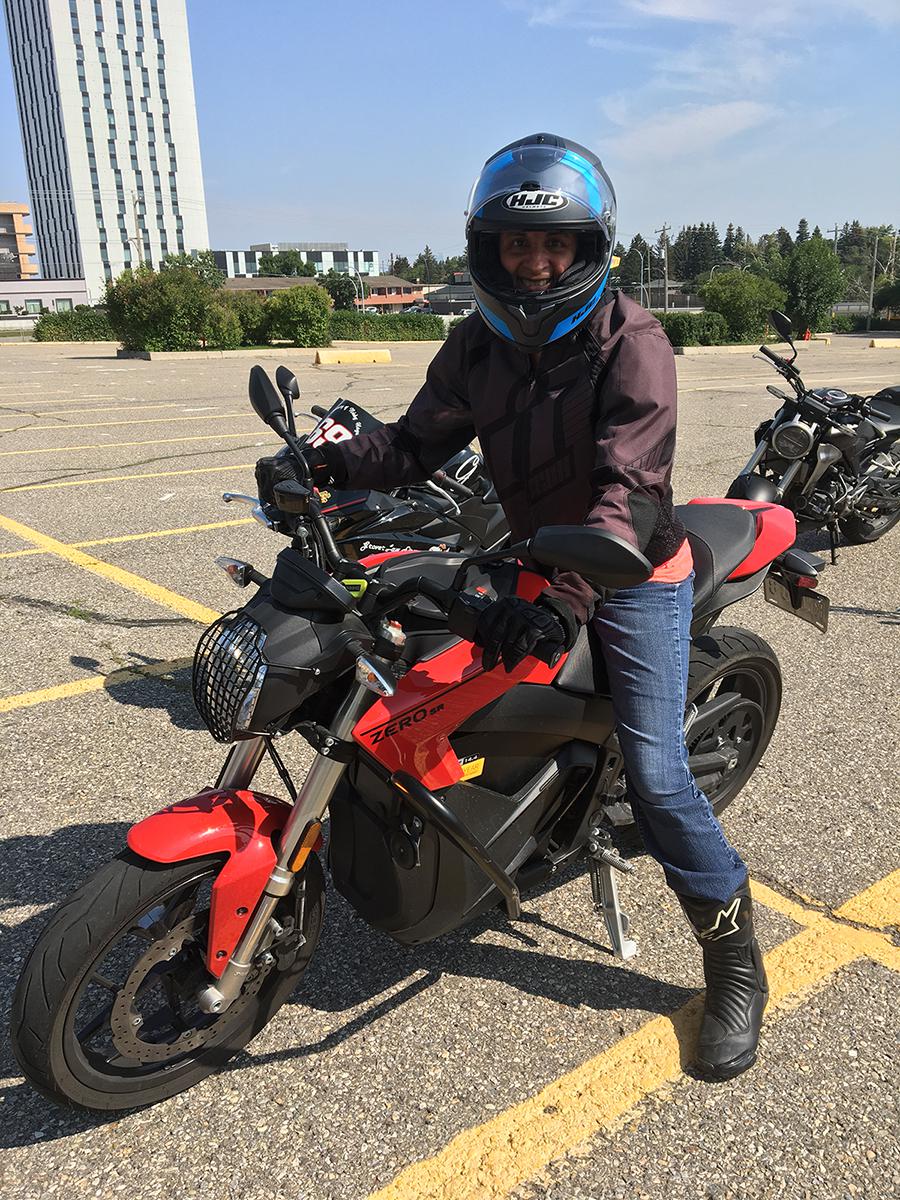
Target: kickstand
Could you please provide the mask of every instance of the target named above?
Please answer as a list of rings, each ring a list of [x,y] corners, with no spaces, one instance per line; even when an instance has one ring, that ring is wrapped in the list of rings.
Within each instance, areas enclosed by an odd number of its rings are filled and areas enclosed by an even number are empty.
[[[836,523],[832,522],[828,526],[829,539],[830,543],[831,562],[832,566],[837,564],[837,556],[838,536]]]
[[[588,851],[592,894],[595,911],[602,916],[606,926],[614,955],[623,961],[634,957],[638,951],[635,941],[628,938],[629,922],[627,915],[621,909],[615,872],[631,873],[634,868],[613,851],[610,835],[599,827],[592,827],[589,832]]]

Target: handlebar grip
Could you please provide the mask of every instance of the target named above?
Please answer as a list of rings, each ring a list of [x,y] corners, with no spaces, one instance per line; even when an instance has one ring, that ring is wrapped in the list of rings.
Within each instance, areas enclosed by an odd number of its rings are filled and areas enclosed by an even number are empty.
[[[446,474],[443,470],[439,469],[432,474],[431,478],[438,486],[455,493],[466,499],[474,497],[476,493],[474,492],[466,485]]]
[[[461,593],[455,597],[448,611],[448,627],[451,632],[468,641],[475,643],[478,619],[482,612],[493,603],[490,597],[468,593]],[[551,667],[555,666],[565,651],[556,641],[542,641],[532,651],[531,656]]]
[[[313,404],[310,410],[311,414],[319,418],[325,417],[328,413],[327,409],[321,405],[317,404]]]
[[[785,361],[778,355],[773,352],[765,345],[761,345],[759,349],[762,354],[778,365],[787,365]]]

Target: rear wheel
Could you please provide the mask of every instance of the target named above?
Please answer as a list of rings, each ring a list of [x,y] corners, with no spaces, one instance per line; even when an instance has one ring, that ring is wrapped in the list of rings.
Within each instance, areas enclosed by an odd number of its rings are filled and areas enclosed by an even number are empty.
[[[690,766],[698,786],[704,791],[717,814],[721,813],[742,789],[757,766],[772,737],[780,709],[782,686],[778,659],[771,647],[759,636],[734,627],[721,627],[693,640],[687,686],[687,712],[692,719],[686,738]],[[626,842],[640,846],[640,836],[627,801],[624,773],[618,782],[615,796],[606,807],[606,814]]]
[[[11,1033],[15,1055],[28,1081],[57,1103],[98,1111],[129,1109],[157,1102],[185,1090],[225,1063],[266,1024],[289,995],[313,956],[321,927],[324,902],[323,876],[318,858],[312,854],[292,894],[281,901],[267,946],[262,947],[240,995],[222,1015],[203,1014],[196,1002],[197,992],[209,978],[204,965],[210,889],[223,861],[218,856],[163,866],[126,851],[101,869],[56,911],[28,958],[13,1001]]]
[[[856,511],[843,518],[840,523],[842,535],[849,544],[867,544],[877,541],[900,522],[900,510],[882,513],[876,508],[869,512]],[[896,463],[900,462],[900,448],[895,447],[890,452],[890,457]]]

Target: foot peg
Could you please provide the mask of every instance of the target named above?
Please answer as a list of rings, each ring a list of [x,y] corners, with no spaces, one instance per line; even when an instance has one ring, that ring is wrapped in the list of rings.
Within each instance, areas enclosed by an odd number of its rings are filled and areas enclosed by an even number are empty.
[[[634,940],[628,938],[629,922],[627,915],[621,909],[615,872],[631,873],[634,868],[613,851],[610,834],[599,827],[592,827],[589,832],[588,851],[592,895],[595,911],[604,919],[614,955],[623,961],[634,957],[638,950]]]

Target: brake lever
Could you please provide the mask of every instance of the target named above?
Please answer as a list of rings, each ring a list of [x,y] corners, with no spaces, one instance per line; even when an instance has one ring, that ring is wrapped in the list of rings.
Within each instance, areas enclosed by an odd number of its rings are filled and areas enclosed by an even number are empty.
[[[225,492],[222,496],[223,501],[227,504],[235,502],[245,503],[251,507],[251,517],[266,528],[270,530],[276,530],[277,526],[267,517],[258,497],[254,497],[244,494]]]

